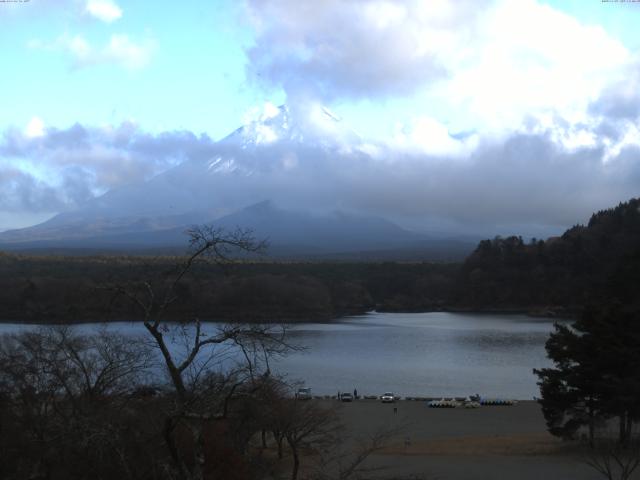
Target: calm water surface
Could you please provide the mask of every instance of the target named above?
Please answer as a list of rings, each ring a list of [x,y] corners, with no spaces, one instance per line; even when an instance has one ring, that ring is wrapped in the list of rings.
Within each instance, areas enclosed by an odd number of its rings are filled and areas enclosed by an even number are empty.
[[[291,336],[308,347],[308,352],[284,359],[279,365],[290,377],[304,379],[314,392],[335,394],[338,390],[377,394],[390,390],[401,395],[458,396],[476,393],[486,396],[498,396],[529,400],[539,393],[532,369],[551,365],[544,350],[544,344],[553,328],[553,321],[521,315],[483,315],[434,312],[413,314],[379,313],[347,318],[332,324],[309,324],[296,327]]]
[[[493,396],[526,399],[539,395],[532,369],[551,365],[545,355],[544,344],[553,327],[553,320],[517,315],[464,314],[435,312],[413,314],[377,313],[345,318],[329,324],[300,324],[292,326],[290,337],[292,341],[307,348],[276,362],[273,368],[291,380],[301,380],[317,394],[335,394],[339,391],[352,391],[356,387],[359,394],[380,394],[386,391],[392,391],[399,395],[460,396],[476,393],[489,397]],[[145,334],[142,324],[121,322],[108,326],[132,336]],[[14,332],[31,326],[0,324],[0,332]],[[77,328],[87,331],[98,328],[97,324],[86,324]]]

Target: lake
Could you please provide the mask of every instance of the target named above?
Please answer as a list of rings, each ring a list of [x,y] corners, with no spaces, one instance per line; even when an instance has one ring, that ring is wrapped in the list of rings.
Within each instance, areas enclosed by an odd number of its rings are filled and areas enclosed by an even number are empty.
[[[532,369],[551,365],[544,350],[544,344],[553,328],[553,320],[522,315],[488,314],[432,313],[370,313],[366,315],[342,318],[331,323],[298,324],[291,326],[290,339],[307,349],[279,360],[273,365],[273,369],[285,375],[290,381],[301,380],[316,394],[335,394],[339,391],[352,392],[356,387],[359,394],[379,394],[390,391],[402,396],[464,396],[475,393],[488,397],[505,397],[519,399],[530,399],[539,393]],[[144,329],[140,323],[119,322],[108,326],[130,335],[145,334]],[[32,326],[0,323],[0,333],[18,331]],[[95,324],[85,324],[77,327],[85,333],[100,327]]]

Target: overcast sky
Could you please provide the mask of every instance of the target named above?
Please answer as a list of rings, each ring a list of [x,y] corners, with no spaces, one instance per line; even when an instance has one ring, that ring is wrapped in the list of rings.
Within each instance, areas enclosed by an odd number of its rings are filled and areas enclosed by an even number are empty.
[[[294,122],[343,146],[344,155],[321,168],[312,162],[298,162],[287,178],[315,178],[319,182],[342,182],[350,207],[411,219],[410,223],[478,221],[493,225],[530,223],[559,229],[584,220],[588,213],[640,194],[640,3],[593,0],[429,0],[217,1],[31,0],[24,3],[0,3],[0,48],[3,72],[0,93],[0,230],[28,225],[73,208],[106,191],[149,178],[187,160],[201,158],[214,149],[214,143],[242,125],[256,125],[279,105],[288,105]],[[340,118],[340,129],[327,129],[314,117],[323,105]],[[296,158],[300,144],[277,145],[283,159]],[[266,143],[278,143],[277,132],[271,132]]]

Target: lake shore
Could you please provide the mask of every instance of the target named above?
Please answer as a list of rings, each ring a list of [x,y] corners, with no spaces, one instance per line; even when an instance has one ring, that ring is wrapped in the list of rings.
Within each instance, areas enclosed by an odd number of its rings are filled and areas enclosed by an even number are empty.
[[[348,435],[353,438],[365,438],[380,429],[398,428],[399,432],[392,437],[387,446],[367,459],[367,467],[381,468],[378,478],[397,476],[404,477],[415,475],[420,479],[480,480],[503,478],[517,478],[521,480],[535,480],[543,478],[557,478],[567,480],[597,480],[600,476],[582,461],[583,455],[577,445],[563,442],[549,434],[539,405],[533,401],[524,401],[512,406],[485,406],[475,409],[445,409],[429,408],[424,401],[401,401],[391,404],[384,404],[375,400],[359,400],[349,403],[332,400],[313,400],[337,409]]]
[[[303,324],[322,323],[329,324],[341,321],[346,318],[374,313],[401,313],[415,314],[438,313],[456,313],[474,315],[521,315],[552,320],[575,320],[579,309],[564,309],[560,307],[524,307],[502,308],[469,308],[454,306],[419,309],[391,309],[381,306],[380,308],[355,310],[339,313],[335,316],[331,317],[320,315],[316,317],[310,316],[302,318],[293,316],[286,316],[276,319],[268,317],[258,318],[254,316],[244,317],[242,315],[221,317],[217,319],[199,317],[203,322],[241,324]],[[79,320],[65,320],[57,318],[51,320],[44,315],[40,318],[0,317],[0,324],[51,325],[79,325],[103,323],[134,322],[142,322],[145,318],[141,316],[124,319],[106,316]],[[173,323],[179,323],[193,321],[189,318],[168,316],[164,320]]]

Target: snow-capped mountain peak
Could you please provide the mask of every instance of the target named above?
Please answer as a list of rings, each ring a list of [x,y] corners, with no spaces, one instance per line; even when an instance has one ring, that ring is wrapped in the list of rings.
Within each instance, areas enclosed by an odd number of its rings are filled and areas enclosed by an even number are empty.
[[[261,145],[267,145],[278,141],[287,140],[291,140],[291,122],[288,108],[284,105],[277,107],[272,104],[268,103],[260,113],[252,112],[248,115],[243,126],[239,128],[218,143],[225,145],[228,144],[242,147],[240,148],[245,149]]]
[[[233,144],[245,150],[261,146],[283,143],[304,144],[308,146],[320,146],[325,148],[338,147],[342,148],[346,145],[356,146],[362,142],[359,136],[345,125],[341,118],[323,105],[317,104],[290,107],[286,105],[276,106],[267,102],[261,112],[253,111],[247,117],[244,125],[218,143],[223,144]]]

